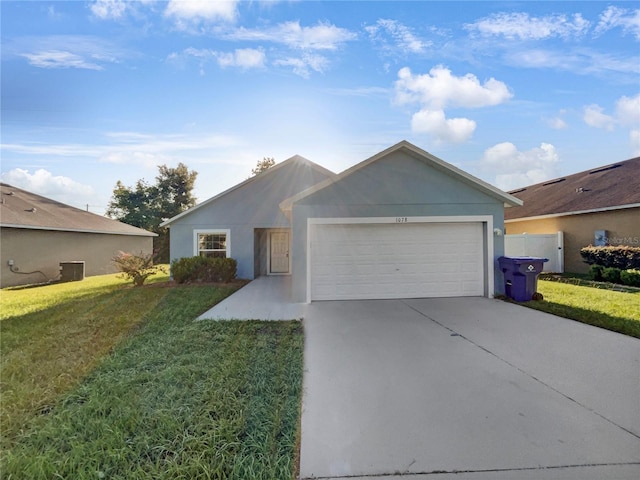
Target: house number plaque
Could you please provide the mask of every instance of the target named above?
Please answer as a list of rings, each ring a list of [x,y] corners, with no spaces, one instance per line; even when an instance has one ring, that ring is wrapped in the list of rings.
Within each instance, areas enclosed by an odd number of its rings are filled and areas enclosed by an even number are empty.
[[[396,217],[396,223],[407,223],[408,221],[408,217]]]

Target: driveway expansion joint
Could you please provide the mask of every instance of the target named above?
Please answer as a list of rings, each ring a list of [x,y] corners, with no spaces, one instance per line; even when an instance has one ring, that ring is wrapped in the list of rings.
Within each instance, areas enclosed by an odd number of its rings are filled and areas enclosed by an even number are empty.
[[[445,325],[417,309],[402,299],[401,302],[409,308],[425,318],[433,322],[443,328],[451,332],[451,336],[460,337],[476,347],[482,350],[537,382],[562,396],[571,402],[603,419],[604,420],[640,440],[640,435],[606,417],[595,410],[583,404],[554,387],[546,383],[532,374],[503,358],[494,352],[468,338],[462,334]]]

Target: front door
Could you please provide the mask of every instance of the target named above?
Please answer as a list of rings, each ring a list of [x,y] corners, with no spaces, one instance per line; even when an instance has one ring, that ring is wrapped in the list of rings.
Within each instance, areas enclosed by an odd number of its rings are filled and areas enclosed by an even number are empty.
[[[289,250],[289,232],[285,231],[272,231],[269,238],[270,242],[270,257],[269,274],[286,274],[290,273]]]

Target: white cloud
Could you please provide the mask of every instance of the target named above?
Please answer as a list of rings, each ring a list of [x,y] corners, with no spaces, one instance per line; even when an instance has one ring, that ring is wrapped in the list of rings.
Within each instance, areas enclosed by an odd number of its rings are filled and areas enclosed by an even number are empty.
[[[476,122],[465,118],[457,118],[449,119],[445,118],[445,113],[441,110],[434,110],[422,109],[413,115],[411,124],[413,133],[427,133],[433,136],[437,142],[460,143],[467,141],[471,138],[476,128]]]
[[[301,26],[298,21],[294,22],[292,21],[279,24],[277,26],[263,29],[249,29],[242,27],[227,35],[226,38],[232,40],[265,41],[284,44],[291,48],[301,50],[336,50],[341,44],[356,39],[356,34],[347,30],[328,23],[318,23],[317,25],[308,27]]]
[[[640,94],[633,97],[622,96],[616,103],[616,115],[619,122],[623,125],[635,126],[640,128]]]
[[[401,105],[406,104],[417,104],[421,107],[412,117],[412,131],[419,133],[427,133],[433,136],[437,142],[446,142],[459,143],[470,139],[476,129],[476,122],[466,118],[446,119],[445,108],[450,107],[476,108],[497,105],[506,101],[511,98],[512,94],[504,83],[492,78],[481,84],[477,78],[471,74],[459,77],[454,76],[449,69],[442,66],[436,66],[426,74],[413,74],[409,68],[402,68],[398,73],[399,79],[395,82],[396,102]]]
[[[630,141],[632,153],[632,155],[636,156],[640,156],[640,129],[632,129],[630,132]]]
[[[565,15],[549,15],[541,17],[531,16],[527,13],[507,13],[503,12],[491,15],[470,24],[465,24],[465,28],[485,36],[501,36],[508,39],[535,40],[557,37],[563,38],[578,37],[582,36],[589,30],[590,22],[586,20],[579,14],[574,14],[571,19]]]
[[[96,70],[103,70],[103,67],[95,63],[88,61],[81,56],[67,51],[49,50],[51,51],[42,51],[34,53],[23,53],[19,55],[28,59],[30,65],[41,68],[46,68],[50,69],[57,68],[72,68]]]
[[[190,57],[197,58],[200,62],[200,73],[204,76],[204,67],[208,61],[216,61],[221,68],[236,67],[244,69],[259,68],[264,68],[266,61],[266,56],[263,49],[239,49],[229,52],[223,52],[206,49],[197,49],[190,46],[181,53],[174,52],[168,55],[167,61],[179,65]]]
[[[596,35],[602,34],[614,28],[621,28],[625,34],[628,33],[634,35],[637,40],[640,40],[640,9],[627,9],[614,6],[609,6],[606,10],[601,13],[599,21],[594,31]]]
[[[458,77],[454,76],[448,68],[440,65],[432,68],[428,74],[413,74],[408,67],[402,68],[398,73],[399,78],[395,84],[398,102],[402,104],[407,103],[418,103],[427,105],[434,109],[441,109],[448,106],[474,108],[497,105],[510,99],[513,95],[503,82],[491,78],[482,84],[474,74],[468,74]]]
[[[538,147],[522,152],[511,142],[503,142],[486,149],[480,163],[482,168],[495,176],[494,184],[500,188],[506,191],[551,179],[559,176],[557,167],[560,160],[559,156],[554,146],[545,142]]]
[[[618,126],[625,128],[629,128],[629,135],[631,151],[633,155],[640,155],[640,93],[634,97],[621,96],[616,102],[615,109],[615,115],[608,115],[604,113],[604,108],[596,104],[589,105],[584,107],[583,119],[587,125],[596,128],[600,128],[609,131],[613,131]]]
[[[621,125],[630,127],[629,137],[632,155],[640,155],[640,93],[634,97],[630,97],[622,96],[616,103],[616,116],[618,121]]]
[[[520,67],[531,68],[557,69],[579,74],[609,73],[614,72],[637,75],[640,71],[640,64],[637,57],[620,57],[610,53],[602,53],[583,48],[570,50],[528,49],[515,51],[507,54],[506,59],[512,65]]]
[[[234,52],[224,53],[217,52],[217,56],[218,62],[221,67],[236,66],[244,69],[255,68],[262,68],[265,64],[266,56],[263,50],[247,48],[248,49],[236,49]]]
[[[96,0],[90,7],[93,14],[97,17],[103,20],[110,19],[119,19],[123,17],[127,7],[127,3],[123,0]]]
[[[164,15],[174,19],[178,28],[185,29],[191,25],[200,23],[202,21],[210,22],[218,20],[232,22],[236,19],[237,13],[237,6],[238,0],[223,1],[217,0],[170,0],[165,10]]]
[[[233,137],[221,135],[150,135],[133,132],[114,132],[106,135],[106,141],[101,144],[1,144],[1,150],[27,155],[73,157],[88,158],[107,163],[124,164],[136,164],[149,167],[181,160],[187,154],[193,157],[202,152],[205,158],[212,150],[238,145],[238,140]]]
[[[566,129],[568,125],[565,121],[561,116],[558,116],[547,120],[547,125],[551,128],[557,130],[559,130]]]
[[[614,130],[616,121],[612,116],[603,113],[603,108],[595,104],[584,106],[583,119],[586,124],[592,127],[604,129],[610,131]]]
[[[312,54],[305,54],[300,57],[288,57],[274,61],[274,65],[292,67],[293,73],[306,79],[310,77],[311,71],[314,71],[320,73],[324,73],[328,67],[329,63],[328,59],[324,56]]]
[[[3,45],[3,54],[13,55],[27,59],[30,65],[40,68],[72,68],[96,70],[103,70],[106,63],[117,63],[122,59],[132,56],[133,54],[108,40],[92,36],[82,35],[47,35],[43,36],[27,36],[15,38]]]
[[[16,168],[7,172],[3,173],[0,177],[2,181],[13,186],[68,204],[77,206],[86,203],[91,203],[95,192],[91,186],[82,184],[64,176],[55,176],[50,172],[44,169],[39,169],[32,173],[28,170]]]
[[[431,42],[424,42],[414,35],[410,28],[395,20],[387,19],[379,19],[375,25],[365,27],[365,31],[367,31],[372,39],[382,42],[385,47],[391,50],[381,32],[383,31],[390,35],[394,42],[396,47],[402,51],[407,51],[413,53],[423,53],[431,44]]]

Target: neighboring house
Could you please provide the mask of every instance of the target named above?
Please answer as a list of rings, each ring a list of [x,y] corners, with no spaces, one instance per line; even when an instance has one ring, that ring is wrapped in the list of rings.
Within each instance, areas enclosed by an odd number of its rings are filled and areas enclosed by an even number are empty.
[[[518,199],[474,177],[407,142],[403,141],[337,175],[297,155],[163,223],[171,229],[171,259],[197,255],[229,256],[238,260],[238,276],[250,279],[260,275],[291,275],[292,300],[298,303],[315,300],[465,296],[493,296],[495,288],[502,291],[502,277],[495,260],[502,254],[504,207],[522,204]]]
[[[153,248],[153,238],[156,234],[43,197],[3,183],[0,186],[0,248],[1,270],[0,287],[39,283],[57,279],[60,275],[60,264],[70,262],[85,262],[84,275],[90,276],[116,272],[111,260],[120,251],[135,253],[151,253]]]
[[[588,266],[581,260],[580,249],[589,245],[625,245],[640,246],[640,157],[600,167],[548,181],[510,192],[514,196],[524,201],[524,205],[509,209],[505,213],[506,234],[548,234],[560,231],[564,233],[564,268],[566,272],[583,273],[588,272]]]

